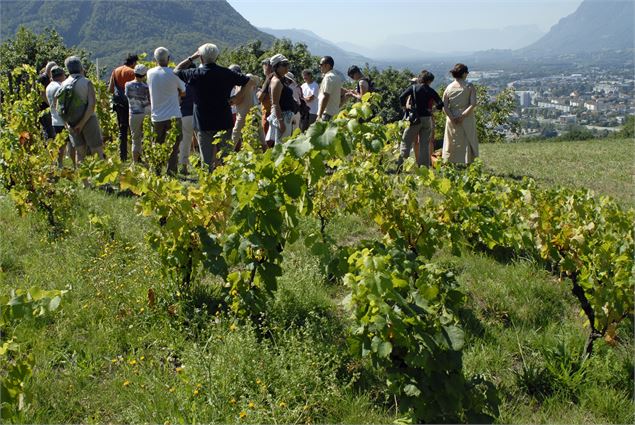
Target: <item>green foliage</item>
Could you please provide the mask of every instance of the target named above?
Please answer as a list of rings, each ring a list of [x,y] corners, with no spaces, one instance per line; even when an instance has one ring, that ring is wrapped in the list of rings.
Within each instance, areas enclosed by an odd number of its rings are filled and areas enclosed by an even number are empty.
[[[274,42],[270,48],[265,49],[260,41],[254,41],[246,45],[233,49],[224,50],[219,57],[218,61],[220,65],[228,66],[234,63],[240,65],[243,73],[253,73],[251,74],[262,76],[262,70],[261,61],[269,58],[276,54],[283,54],[290,61],[290,66],[289,71],[293,73],[298,83],[302,85],[302,70],[309,69],[313,71],[314,76],[319,76],[318,63],[319,57],[311,55],[306,45],[302,43],[294,43],[287,39],[281,39]]]
[[[625,138],[631,138],[631,139],[635,137],[635,114],[627,116],[621,129],[617,134],[618,137]]]
[[[566,133],[558,138],[559,140],[568,141],[585,140],[589,140],[594,138],[594,134],[590,130],[583,126],[577,125],[570,125],[567,129]]]
[[[370,358],[374,365],[384,368],[389,393],[398,397],[400,411],[413,421],[431,423],[488,422],[498,415],[498,400],[494,386],[478,377],[468,380],[463,376],[461,353],[464,343],[464,332],[460,326],[457,313],[464,303],[464,296],[458,289],[452,274],[435,265],[425,263],[425,258],[418,258],[411,252],[398,247],[386,247],[378,244],[354,253],[349,259],[350,271],[343,280],[351,290],[350,298],[346,301],[351,311],[354,325],[350,345],[355,355]]]
[[[0,185],[8,191],[16,207],[21,214],[34,210],[44,214],[54,236],[59,236],[66,231],[66,224],[70,211],[74,208],[75,192],[74,178],[71,171],[57,168],[55,163],[60,147],[66,144],[67,135],[64,131],[53,140],[44,140],[38,120],[40,99],[38,90],[34,90],[37,85],[37,74],[32,67],[26,65],[15,69],[11,74],[14,79],[22,81],[20,85],[10,87],[10,78],[0,77],[0,88],[3,92],[0,137]]]
[[[81,58],[88,75],[93,68],[91,63],[88,59],[88,52],[82,49],[70,48],[65,45],[62,37],[58,32],[50,28],[46,28],[41,34],[36,34],[25,27],[20,27],[13,38],[6,39],[0,46],[0,55],[1,71],[4,73],[24,65],[29,65],[35,68],[37,71],[43,69],[49,61],[53,61],[63,68],[64,60],[70,56],[75,55]]]
[[[15,325],[30,318],[41,318],[56,310],[59,306],[62,296],[68,291],[52,290],[47,291],[33,286],[28,290],[17,289],[11,291],[10,295],[0,296],[1,313],[0,318],[0,330],[3,335],[3,342],[0,348],[0,414],[3,420],[19,419],[30,406],[33,394],[28,386],[33,373],[34,361],[33,355],[24,344],[19,343],[14,334]]]
[[[398,70],[390,67],[381,71],[374,67],[369,67],[367,64],[362,71],[364,75],[371,79],[381,97],[376,113],[385,123],[393,122],[402,118],[404,114],[399,98],[402,92],[412,84],[410,80],[415,76],[410,70]]]

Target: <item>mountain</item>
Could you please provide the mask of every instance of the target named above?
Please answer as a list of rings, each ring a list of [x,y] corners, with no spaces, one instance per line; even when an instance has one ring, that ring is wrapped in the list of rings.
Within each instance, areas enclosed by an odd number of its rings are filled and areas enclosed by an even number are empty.
[[[154,0],[136,1],[90,0],[71,1],[65,0],[1,0],[0,5],[0,39],[11,38],[21,24],[35,31],[48,27],[54,28],[63,36],[66,43],[86,49],[105,66],[113,66],[120,63],[127,52],[146,52],[151,54],[158,45],[167,47],[176,61],[190,54],[200,45],[206,42],[213,42],[222,48],[245,44],[253,40],[261,40],[266,47],[274,41],[273,37],[256,29],[224,0]]]
[[[484,50],[494,49],[501,50],[521,48],[539,39],[544,33],[535,25],[525,25],[521,26],[509,26],[497,29],[470,29],[441,32],[425,32],[407,33],[391,36],[386,41],[390,44],[404,45],[413,44],[417,46],[425,46],[425,51],[439,55],[454,56]]]
[[[534,43],[519,51],[523,54],[533,56],[547,55],[582,54],[606,50],[622,50],[634,48],[634,3],[630,0],[584,0],[573,14],[563,18],[544,36]]]
[[[338,45],[348,50],[357,52],[366,56],[374,58],[374,60],[384,62],[397,62],[422,61],[426,59],[443,57],[445,55],[437,53],[426,52],[400,44],[383,44],[368,46],[361,46],[347,42],[339,42]]]
[[[310,52],[314,55],[321,56],[328,55],[333,57],[336,68],[344,70],[351,65],[363,66],[366,62],[370,63],[374,60],[359,54],[346,50],[308,30],[300,29],[282,29],[260,28],[258,29],[277,38],[286,38],[295,43],[299,42],[306,44]]]

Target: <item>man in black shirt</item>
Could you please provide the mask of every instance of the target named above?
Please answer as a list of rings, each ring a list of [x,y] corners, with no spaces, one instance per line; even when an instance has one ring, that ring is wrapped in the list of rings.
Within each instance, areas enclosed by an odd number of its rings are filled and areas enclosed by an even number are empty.
[[[194,90],[194,110],[193,127],[196,132],[202,159],[211,172],[215,166],[220,164],[219,147],[221,156],[226,149],[234,124],[230,104],[241,99],[230,99],[232,89],[236,86],[246,86],[256,84],[248,77],[215,64],[220,50],[213,44],[209,43],[200,46],[196,53],[179,63],[174,70],[175,74]],[[202,64],[200,68],[186,69],[192,62],[200,57]],[[222,131],[221,142],[218,146],[212,143],[217,133]],[[248,90],[240,90],[245,93]]]
[[[426,70],[422,70],[417,80],[418,83],[407,88],[400,96],[401,105],[405,108],[408,98],[411,97],[412,111],[419,118],[417,121],[411,122],[410,126],[404,131],[401,146],[401,151],[398,163],[400,168],[405,158],[408,158],[413,145],[418,136],[419,142],[418,166],[424,165],[431,167],[429,145],[428,141],[434,129],[432,125],[432,104],[434,104],[439,111],[443,108],[443,102],[435,90],[428,85],[434,80],[434,75]]]

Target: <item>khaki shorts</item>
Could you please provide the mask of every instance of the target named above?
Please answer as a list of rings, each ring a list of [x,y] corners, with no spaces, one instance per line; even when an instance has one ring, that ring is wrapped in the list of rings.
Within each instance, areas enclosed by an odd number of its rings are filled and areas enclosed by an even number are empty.
[[[70,139],[72,144],[75,148],[86,146],[90,148],[96,148],[102,146],[103,143],[101,131],[96,116],[92,115],[88,120],[80,133],[76,133],[74,130],[69,130]]]

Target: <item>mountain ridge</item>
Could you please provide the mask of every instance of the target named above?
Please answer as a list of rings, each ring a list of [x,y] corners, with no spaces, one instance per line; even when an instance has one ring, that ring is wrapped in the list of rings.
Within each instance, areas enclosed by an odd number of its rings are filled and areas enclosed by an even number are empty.
[[[66,44],[83,48],[92,53],[93,59],[99,58],[101,63],[107,66],[114,66],[120,63],[127,52],[139,53],[144,52],[151,54],[156,47],[165,45],[170,51],[173,58],[177,60],[190,54],[200,45],[206,42],[213,42],[221,48],[235,47],[258,39],[265,45],[272,45],[274,37],[258,30],[244,18],[225,0],[160,0],[152,1],[152,7],[143,7],[143,2],[135,2],[104,0],[85,0],[72,2],[61,0],[1,0],[0,5],[0,40],[12,37],[21,25],[37,31],[48,27],[56,29],[64,39]],[[69,13],[69,5],[73,5],[73,13]]]
[[[608,0],[584,0],[572,14],[564,17],[551,28],[549,32],[535,42],[519,50],[518,53],[531,56],[560,54],[576,54],[609,50],[615,50],[634,49],[634,35],[633,24],[635,13],[635,8],[632,1]]]

